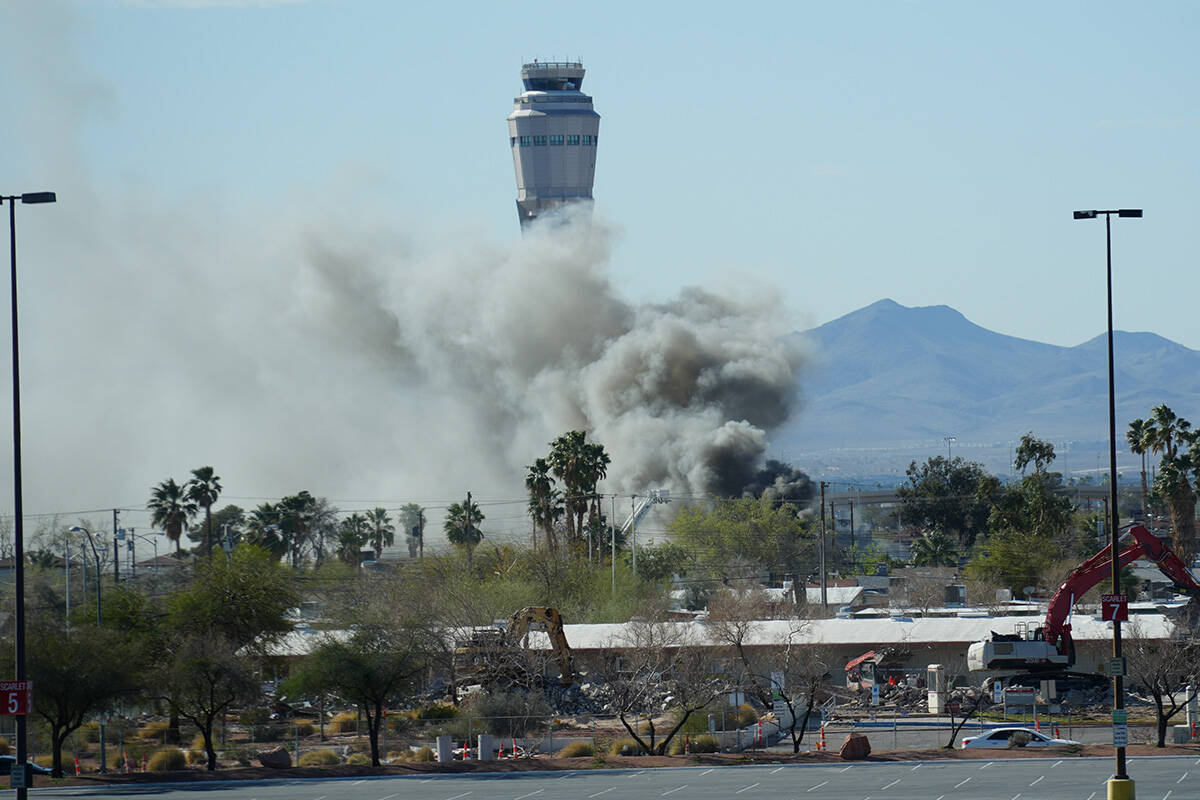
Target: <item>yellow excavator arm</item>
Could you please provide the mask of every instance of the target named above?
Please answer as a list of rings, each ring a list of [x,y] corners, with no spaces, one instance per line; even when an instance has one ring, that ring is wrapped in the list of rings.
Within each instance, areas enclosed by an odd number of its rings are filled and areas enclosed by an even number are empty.
[[[527,607],[513,614],[509,619],[508,634],[511,641],[518,645],[528,632],[532,625],[540,625],[544,627],[559,660],[562,685],[568,686],[574,682],[574,677],[571,652],[565,633],[561,614],[555,608],[543,607]]]

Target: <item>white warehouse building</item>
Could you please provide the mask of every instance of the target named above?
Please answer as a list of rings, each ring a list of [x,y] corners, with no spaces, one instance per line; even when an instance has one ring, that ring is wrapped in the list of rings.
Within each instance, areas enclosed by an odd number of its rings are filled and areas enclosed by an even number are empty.
[[[514,110],[507,118],[517,184],[517,206],[520,221],[523,227],[542,214],[566,203],[591,203],[600,117],[593,109],[592,98],[580,91],[585,71],[580,62],[535,62],[523,64],[521,75],[525,91],[514,100]]]

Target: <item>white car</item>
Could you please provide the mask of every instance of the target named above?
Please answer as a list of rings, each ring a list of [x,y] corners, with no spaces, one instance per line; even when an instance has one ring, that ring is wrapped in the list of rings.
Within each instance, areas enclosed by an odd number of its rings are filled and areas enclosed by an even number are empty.
[[[1026,727],[1003,727],[990,730],[977,736],[964,737],[961,742],[960,748],[1008,748],[1013,735],[1018,732],[1026,732],[1030,738],[1025,747],[1054,747],[1077,746],[1082,744],[1077,741],[1048,736],[1037,730]]]

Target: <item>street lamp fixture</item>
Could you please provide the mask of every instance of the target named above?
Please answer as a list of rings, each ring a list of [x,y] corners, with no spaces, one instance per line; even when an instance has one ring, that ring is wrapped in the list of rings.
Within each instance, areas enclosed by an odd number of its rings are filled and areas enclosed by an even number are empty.
[[[17,195],[0,195],[0,202],[9,202],[10,244],[11,350],[12,354],[14,497],[15,658],[16,681],[26,680],[24,573],[23,509],[21,442],[17,272],[15,206],[18,200],[24,204],[40,204],[57,202],[55,192],[34,192]],[[27,764],[28,746],[27,717],[23,715],[16,717],[17,750],[14,765],[19,765],[25,771],[16,792],[17,800],[26,800],[29,771]]]
[[[1116,425],[1111,242],[1111,217],[1115,215],[1121,218],[1142,218],[1143,209],[1119,209],[1115,210],[1076,210],[1073,215],[1075,220],[1094,219],[1101,215],[1105,217],[1106,234],[1108,398],[1109,410],[1109,446],[1110,488],[1108,508],[1111,554],[1112,594],[1121,594],[1120,569],[1117,540],[1119,525],[1116,452]],[[1129,778],[1126,768],[1126,746],[1117,743],[1115,756],[1116,772],[1108,784],[1108,800],[1132,800],[1134,796],[1134,782]],[[1113,725],[1124,725],[1124,675],[1119,673],[1113,677],[1114,686]],[[1122,662],[1121,621],[1113,620],[1113,655],[1116,662]]]

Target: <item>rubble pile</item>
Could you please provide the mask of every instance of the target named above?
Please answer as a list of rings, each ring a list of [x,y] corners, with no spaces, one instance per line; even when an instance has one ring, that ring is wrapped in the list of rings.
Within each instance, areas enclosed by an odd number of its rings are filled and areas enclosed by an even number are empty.
[[[543,690],[544,697],[557,715],[568,716],[602,713],[609,710],[604,687],[586,680],[567,687],[548,683]]]

